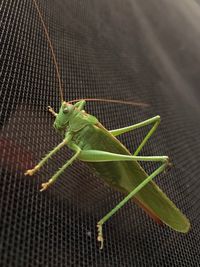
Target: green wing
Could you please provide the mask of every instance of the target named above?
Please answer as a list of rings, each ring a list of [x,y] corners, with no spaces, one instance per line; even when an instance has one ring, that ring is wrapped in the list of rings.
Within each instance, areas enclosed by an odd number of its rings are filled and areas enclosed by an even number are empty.
[[[190,226],[190,222],[186,217],[153,181],[149,183],[135,195],[136,203],[144,209],[151,217],[158,222],[161,221],[175,230],[184,233],[188,232]],[[97,174],[107,182],[111,186],[120,191],[127,194],[135,188],[144,180],[149,176],[140,165],[138,162],[125,161],[121,162],[111,162],[87,163],[95,169]],[[130,155],[130,152],[110,133],[100,124],[96,125],[97,126],[89,125],[76,134],[77,143],[83,150],[91,149],[107,151],[121,154]]]

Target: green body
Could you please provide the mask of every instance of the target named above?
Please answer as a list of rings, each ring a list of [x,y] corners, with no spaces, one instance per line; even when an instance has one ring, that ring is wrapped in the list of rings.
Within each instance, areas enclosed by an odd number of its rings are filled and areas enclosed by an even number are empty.
[[[182,232],[188,232],[188,221],[186,218],[166,195],[161,190],[153,181],[151,181],[135,195],[137,202],[141,206],[146,208],[145,210],[156,216],[163,222],[175,230]],[[123,193],[129,193],[148,177],[147,174],[138,162],[128,161],[116,161],[112,162],[86,162],[95,169],[98,175],[112,187]],[[117,138],[116,138],[99,123],[95,125],[87,125],[75,134],[73,140],[82,150],[100,150],[127,155],[131,155],[129,151],[123,146]]]
[[[33,169],[27,171],[25,175],[32,175],[42,167],[49,158],[66,145],[75,152],[74,156],[63,165],[51,178],[47,183],[43,183],[41,191],[45,190],[50,185],[55,182],[60,175],[71,164],[77,159],[84,161],[95,169],[96,174],[112,187],[127,195],[119,204],[99,221],[97,225],[98,229],[98,239],[101,243],[101,249],[103,245],[102,225],[131,198],[141,207],[157,222],[161,224],[164,223],[177,231],[185,233],[189,231],[190,225],[188,220],[183,214],[152,180],[157,175],[164,171],[169,164],[169,160],[167,156],[137,156],[146,142],[156,129],[160,120],[159,116],[152,118],[140,123],[127,127],[110,131],[106,130],[95,117],[86,113],[83,109],[86,101],[82,100],[74,105],[66,102],[63,102],[58,114],[50,108],[51,113],[56,117],[54,124],[55,129],[64,136],[63,141],[43,158]],[[155,123],[134,154],[133,156],[120,141],[115,136],[119,135],[125,132],[145,126],[153,122]],[[138,162],[140,161],[156,161],[161,163],[161,166],[156,169],[152,174],[148,175]]]
[[[59,144],[51,151],[32,169],[26,171],[24,175],[33,175],[56,153],[64,146],[68,145],[75,153],[47,182],[42,184],[42,191],[48,188],[51,184],[55,182],[62,173],[78,158],[86,162],[95,169],[97,174],[107,183],[119,191],[126,194],[126,197],[97,223],[98,235],[97,240],[101,242],[101,248],[103,248],[103,238],[102,227],[105,222],[132,198],[158,223],[163,223],[180,232],[187,233],[190,227],[189,221],[182,213],[152,180],[155,177],[165,170],[169,164],[169,160],[167,156],[138,156],[138,154],[151,136],[155,131],[160,121],[160,117],[158,116],[137,124],[119,129],[108,131],[101,125],[95,117],[88,114],[83,110],[85,103],[84,99],[73,105],[71,103],[76,101],[67,102],[63,101],[63,94],[61,81],[57,63],[51,42],[40,11],[36,1],[34,3],[44,28],[45,32],[52,54],[56,69],[59,85],[62,104],[58,115],[51,107],[49,110],[56,118],[54,126],[64,137],[63,141]],[[150,124],[154,122],[154,125],[144,139],[133,155],[123,146],[115,136]],[[156,161],[161,163],[161,166],[156,169],[152,174],[148,175],[140,165],[139,161]],[[120,101],[111,101],[115,103]]]

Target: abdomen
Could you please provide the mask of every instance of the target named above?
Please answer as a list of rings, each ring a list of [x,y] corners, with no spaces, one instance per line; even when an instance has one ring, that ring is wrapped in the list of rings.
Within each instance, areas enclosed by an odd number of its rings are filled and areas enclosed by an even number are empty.
[[[110,185],[116,187],[119,191],[126,192],[130,192],[145,179],[147,175],[140,165],[136,162],[126,161],[116,161],[114,162],[90,162],[92,163],[87,162],[87,164],[95,169],[96,173]],[[110,152],[118,154],[131,155],[129,151],[110,133],[100,124],[96,126],[89,125],[76,134],[76,144],[83,150],[98,150]]]
[[[189,231],[190,224],[186,217],[182,213],[152,180],[136,194],[134,198],[139,205],[157,222],[163,222],[168,225],[176,231],[185,232]],[[130,192],[149,176],[147,174],[138,162],[130,161],[120,161],[118,162],[112,162],[86,163],[95,169],[96,173],[110,185],[116,189],[126,194]],[[100,124],[96,125],[89,125],[84,128],[75,134],[75,142],[82,150],[101,150],[120,154],[131,155],[129,151],[110,133]]]

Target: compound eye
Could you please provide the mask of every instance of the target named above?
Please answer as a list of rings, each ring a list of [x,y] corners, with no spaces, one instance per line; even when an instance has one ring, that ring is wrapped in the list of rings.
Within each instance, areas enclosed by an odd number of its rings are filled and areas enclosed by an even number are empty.
[[[69,112],[69,109],[68,108],[64,108],[63,113],[65,113],[65,114]]]

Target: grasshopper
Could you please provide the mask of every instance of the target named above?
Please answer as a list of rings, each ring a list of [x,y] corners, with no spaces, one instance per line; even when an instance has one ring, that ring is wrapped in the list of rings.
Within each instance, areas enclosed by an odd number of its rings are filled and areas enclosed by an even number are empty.
[[[98,234],[97,239],[100,243],[100,249],[103,249],[103,232],[102,225],[109,219],[132,198],[141,207],[158,223],[167,225],[178,232],[187,233],[190,228],[190,222],[185,216],[152,180],[166,169],[170,164],[168,156],[138,156],[141,150],[152,135],[156,130],[160,122],[160,116],[156,116],[139,123],[126,127],[108,131],[98,120],[95,116],[89,114],[85,111],[86,99],[69,101],[69,102],[63,100],[61,81],[59,74],[58,67],[51,42],[36,0],[33,0],[43,25],[56,67],[60,88],[62,103],[58,114],[49,106],[49,110],[55,117],[54,127],[63,137],[63,141],[59,144],[51,151],[32,169],[26,171],[25,175],[33,175],[40,170],[43,165],[57,152],[66,145],[74,152],[74,155],[50,178],[48,182],[42,184],[41,192],[45,190],[56,181],[61,174],[77,159],[85,162],[95,169],[97,174],[109,185],[122,193],[126,194],[126,197],[97,223]],[[124,133],[129,132],[148,125],[152,125],[152,127],[134,153],[133,155],[127,149],[116,137]],[[138,162],[142,161],[160,162],[160,165],[152,174],[148,175]]]

